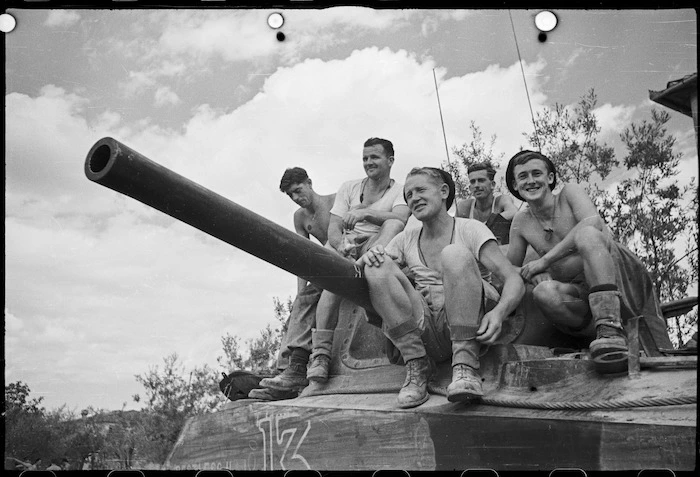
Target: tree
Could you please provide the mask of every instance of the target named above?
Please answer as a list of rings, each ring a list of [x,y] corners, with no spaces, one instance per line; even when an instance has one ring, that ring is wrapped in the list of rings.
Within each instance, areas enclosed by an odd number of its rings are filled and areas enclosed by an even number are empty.
[[[218,389],[213,381],[216,376],[215,372],[206,365],[195,367],[188,372],[180,361],[177,352],[163,358],[163,367],[161,371],[158,366],[151,367],[145,375],[137,375],[136,380],[144,386],[146,391],[148,409],[167,416],[190,415],[210,411],[219,404],[219,400],[211,398],[218,395]],[[135,397],[137,402],[141,399]]]
[[[498,164],[503,156],[503,152],[498,156],[494,156],[493,147],[496,140],[496,134],[492,135],[488,144],[485,143],[481,129],[476,125],[475,121],[471,121],[469,128],[473,139],[468,143],[464,143],[459,147],[453,147],[452,152],[456,157],[454,161],[446,161],[442,163],[442,167],[451,174],[455,182],[456,194],[456,199],[465,199],[469,194],[469,183],[467,170],[471,166],[478,163],[485,162],[489,163],[497,170]]]
[[[30,387],[21,381],[16,381],[5,386],[5,410],[4,414],[5,434],[5,456],[15,458],[27,462],[33,462],[38,458],[45,459],[53,453],[51,428],[47,425],[45,417],[45,409],[40,405],[44,397],[30,398]]]
[[[228,373],[230,370],[243,369],[246,367],[246,361],[241,353],[240,344],[240,338],[227,333],[225,336],[221,337],[221,341],[224,353],[224,356],[217,357],[217,361],[222,368],[224,372]]]
[[[634,123],[622,132],[621,138],[627,149],[627,154],[623,161],[631,175],[619,183],[615,197],[605,198],[603,210],[614,211],[606,213],[606,218],[616,239],[625,244],[639,257],[651,274],[661,301],[669,301],[684,297],[691,282],[697,279],[697,191],[692,178],[690,186],[679,187],[677,177],[681,153],[674,153],[675,138],[669,134],[665,126],[671,116],[666,111],[651,110],[651,120]],[[672,339],[676,345],[685,341],[689,327],[682,317],[676,317]],[[677,251],[683,237],[688,238],[686,255],[677,259]],[[683,204],[689,190],[696,191],[689,208]],[[690,267],[684,265],[683,260],[687,256],[691,257]]]
[[[615,156],[613,147],[598,142],[598,135],[601,130],[594,112],[598,100],[593,88],[580,98],[578,104],[572,109],[558,103],[538,114],[535,120],[536,130],[530,134],[524,133],[532,147],[549,157],[555,165],[559,183],[571,182],[584,183],[587,191],[596,205],[600,205],[605,194],[596,184],[596,179],[604,180],[619,163]]]
[[[284,303],[277,297],[273,297],[274,315],[279,325],[274,328],[269,324],[260,331],[259,337],[246,341],[247,348],[245,357],[241,349],[240,338],[228,333],[221,338],[224,356],[218,356],[217,361],[225,373],[238,369],[246,369],[258,374],[273,375],[276,369],[276,361],[280,348],[282,340],[288,328],[288,322],[293,303],[290,296]]]
[[[148,443],[150,448],[149,456],[152,461],[163,463],[176,440],[187,418],[197,414],[208,412],[216,408],[223,400],[217,385],[219,380],[217,373],[206,365],[195,367],[188,371],[180,361],[176,352],[163,359],[163,370],[156,366],[150,368],[146,374],[135,376],[137,381],[144,386],[146,394],[146,405],[145,430],[150,439]],[[140,395],[136,395],[132,398],[137,402],[141,401]]]

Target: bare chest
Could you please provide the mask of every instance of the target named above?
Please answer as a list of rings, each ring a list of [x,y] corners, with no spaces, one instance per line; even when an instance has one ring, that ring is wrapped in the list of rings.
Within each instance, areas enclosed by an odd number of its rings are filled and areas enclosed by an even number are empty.
[[[327,242],[328,236],[327,232],[329,227],[330,215],[329,211],[325,211],[323,212],[319,211],[314,214],[305,214],[303,225],[304,228],[308,234],[316,238],[320,242],[324,244]]]

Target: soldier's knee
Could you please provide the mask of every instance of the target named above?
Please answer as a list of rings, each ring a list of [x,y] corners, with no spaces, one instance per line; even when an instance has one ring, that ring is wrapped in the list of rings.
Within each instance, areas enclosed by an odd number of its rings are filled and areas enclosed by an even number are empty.
[[[364,277],[371,283],[380,283],[397,274],[398,273],[402,273],[400,269],[394,263],[389,257],[385,255],[385,261],[378,266],[372,266],[364,265]]]
[[[478,275],[478,265],[473,255],[465,248],[456,244],[450,244],[443,249],[440,256],[443,274],[450,274],[460,276],[468,276],[476,272]]]
[[[591,225],[582,227],[575,232],[574,239],[576,246],[579,250],[592,247],[599,247],[604,238],[603,232]]]
[[[556,302],[560,298],[556,283],[557,282],[551,281],[543,281],[533,288],[533,297],[536,303],[541,306],[548,306],[551,304]]]

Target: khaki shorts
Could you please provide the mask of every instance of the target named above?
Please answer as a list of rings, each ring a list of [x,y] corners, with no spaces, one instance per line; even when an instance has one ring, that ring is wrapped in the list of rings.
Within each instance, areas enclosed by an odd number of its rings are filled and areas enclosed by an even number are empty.
[[[452,345],[449,327],[444,306],[444,299],[441,291],[442,287],[434,287],[430,290],[421,292],[421,298],[423,305],[422,315],[419,321],[419,327],[422,333],[421,338],[426,349],[426,353],[437,363],[445,361],[452,357]],[[498,302],[500,296],[496,289],[489,283],[482,279],[481,304],[479,319],[487,312],[493,309]],[[401,354],[387,337],[386,342],[386,349],[390,362],[395,364],[401,362]],[[373,324],[379,324],[371,320],[367,319]]]

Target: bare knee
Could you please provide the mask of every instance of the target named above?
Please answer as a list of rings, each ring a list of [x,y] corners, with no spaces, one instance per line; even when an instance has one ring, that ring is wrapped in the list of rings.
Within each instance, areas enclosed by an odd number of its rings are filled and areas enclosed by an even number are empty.
[[[462,277],[467,280],[472,279],[480,279],[480,274],[477,262],[474,256],[465,248],[456,244],[450,244],[443,249],[441,253],[441,263],[444,277]]]
[[[574,241],[578,250],[594,248],[599,249],[602,243],[605,239],[605,237],[601,230],[598,229],[593,226],[584,226],[577,230],[574,236]]]
[[[370,285],[379,284],[391,278],[403,273],[393,261],[389,257],[385,255],[385,261],[379,266],[371,266],[365,265],[364,270],[364,276]]]
[[[554,304],[558,302],[561,298],[556,282],[552,281],[545,281],[538,284],[533,290],[533,297],[536,304],[541,307],[545,308],[549,308]]]

